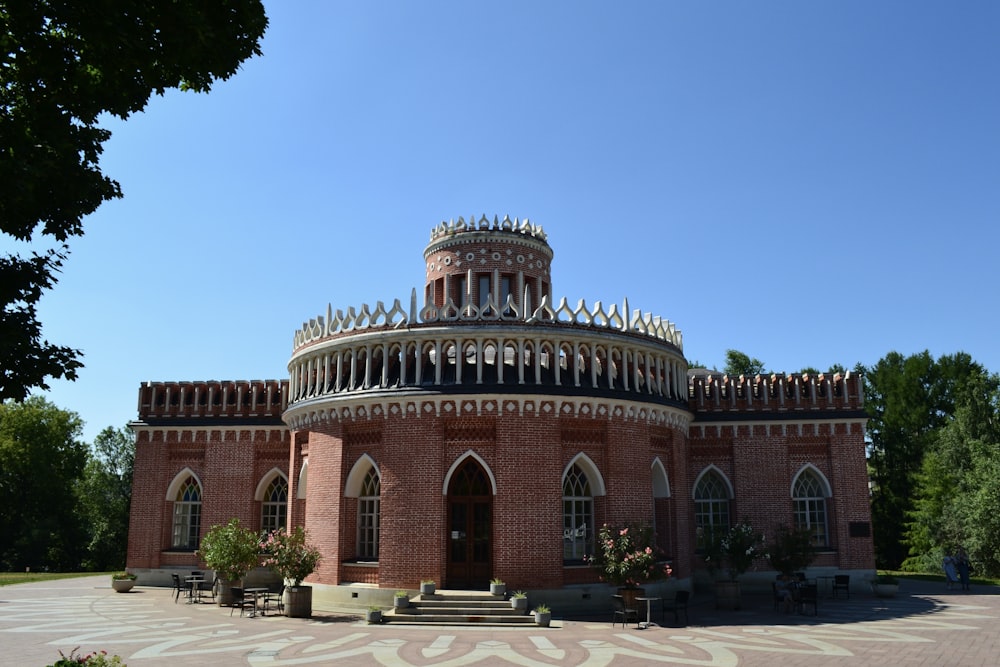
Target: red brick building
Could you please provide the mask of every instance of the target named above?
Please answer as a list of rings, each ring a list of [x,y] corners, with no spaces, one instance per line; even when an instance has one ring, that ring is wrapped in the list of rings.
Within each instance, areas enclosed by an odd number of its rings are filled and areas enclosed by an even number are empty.
[[[381,590],[415,589],[422,579],[434,579],[442,588],[484,588],[492,577],[503,578],[509,589],[544,590],[566,603],[585,600],[599,583],[582,558],[593,550],[595,532],[602,524],[651,523],[681,582],[690,582],[700,566],[697,532],[747,519],[768,533],[778,524],[809,526],[819,550],[814,571],[868,573],[874,569],[860,378],[844,375],[725,378],[687,369],[680,333],[671,322],[634,310],[553,300],[551,272],[553,252],[542,229],[526,221],[482,220],[438,225],[424,251],[425,289],[402,302],[328,311],[296,331],[288,380],[147,383],[140,388],[137,442],[128,567],[150,581],[165,579],[171,568],[197,568],[195,548],[209,527],[235,517],[257,530],[302,523],[325,556],[312,578],[315,599],[368,601]]]

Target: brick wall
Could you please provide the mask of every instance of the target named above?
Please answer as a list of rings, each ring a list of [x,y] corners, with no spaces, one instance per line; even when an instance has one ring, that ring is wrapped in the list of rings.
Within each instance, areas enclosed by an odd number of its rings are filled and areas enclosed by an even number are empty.
[[[659,545],[671,556],[676,575],[686,577],[701,566],[694,549],[693,483],[706,466],[715,465],[730,481],[734,490],[732,520],[746,517],[767,531],[778,523],[792,524],[791,483],[804,465],[814,466],[834,489],[827,507],[831,547],[815,563],[847,570],[874,567],[872,540],[859,527],[871,529],[862,419],[770,419],[711,421],[713,414],[700,413],[688,429],[615,414],[560,416],[556,401],[517,398],[504,409],[481,414],[461,412],[455,402],[441,401],[431,410],[402,411],[384,410],[377,416],[323,422],[294,433],[280,427],[244,428],[236,416],[212,426],[153,424],[151,416],[135,425],[137,445],[128,563],[133,568],[198,567],[194,553],[170,551],[171,505],[165,493],[177,474],[188,467],[203,483],[202,532],[235,516],[255,530],[260,528],[260,503],[253,499],[258,483],[276,467],[289,478],[289,524],[304,524],[325,557],[310,582],[334,585],[345,582],[377,583],[382,588],[416,588],[422,578],[447,583],[449,536],[446,475],[469,452],[480,459],[494,480],[491,576],[501,577],[511,590],[553,588],[597,580],[590,568],[564,565],[562,550],[562,476],[573,458],[584,454],[601,473],[608,495],[594,497],[594,524],[636,522],[654,524]],[[362,456],[371,457],[381,473],[380,561],[375,565],[355,563],[358,499],[344,496],[348,475]],[[670,496],[654,498],[652,464],[657,458],[666,472]],[[297,498],[300,470],[308,459],[307,501]]]

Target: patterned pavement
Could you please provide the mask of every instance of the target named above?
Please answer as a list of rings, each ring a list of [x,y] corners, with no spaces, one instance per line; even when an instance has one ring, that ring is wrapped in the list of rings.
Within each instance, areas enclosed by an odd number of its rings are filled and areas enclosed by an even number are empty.
[[[745,596],[742,611],[716,610],[709,596],[695,596],[688,627],[612,628],[609,618],[559,618],[558,609],[551,628],[418,627],[393,625],[367,626],[356,612],[318,612],[313,619],[290,619],[282,617],[242,618],[211,604],[174,604],[171,590],[141,587],[128,594],[114,594],[106,576],[0,587],[0,667],[46,666],[78,646],[82,652],[102,649],[121,656],[130,667],[227,666],[278,667],[289,665],[412,666],[437,665],[453,667],[484,665],[619,667],[633,665],[693,665],[716,667],[798,666],[819,667],[852,667],[860,665],[967,666],[993,665],[1000,661],[1000,590],[982,587],[967,593],[945,590],[943,583],[905,582],[898,598],[882,599],[855,592],[850,600],[821,600],[817,617],[774,612],[769,596]]]

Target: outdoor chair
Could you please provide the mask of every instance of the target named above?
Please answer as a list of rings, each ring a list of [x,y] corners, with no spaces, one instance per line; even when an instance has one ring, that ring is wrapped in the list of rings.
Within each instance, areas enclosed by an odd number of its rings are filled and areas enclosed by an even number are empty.
[[[199,597],[201,597],[203,592],[213,603],[216,601],[216,590],[220,585],[220,580],[216,575],[212,581],[205,581],[198,584]]]
[[[772,595],[774,611],[777,612],[784,602],[785,595],[785,591],[779,591],[778,587],[776,582],[772,582],[771,586],[772,588]]]
[[[628,608],[624,602],[624,598],[620,595],[612,595],[613,611],[613,628],[620,616],[623,629],[627,622],[634,622],[639,623],[638,610],[634,608]]]
[[[803,586],[799,584],[790,585],[786,582],[781,582],[782,586],[776,581],[772,583],[772,595],[774,610],[776,612],[780,610],[787,613],[793,609],[798,609],[800,602],[800,593]]]
[[[690,591],[686,590],[677,590],[672,602],[664,598],[661,602],[661,622],[663,622],[666,611],[673,611],[675,625],[676,624],[680,625],[679,616],[682,612],[685,618],[684,625],[688,625],[688,604],[690,597]]]
[[[845,593],[847,598],[850,599],[849,579],[849,575],[835,575],[832,587],[832,596],[837,599],[838,595],[838,591],[843,590]]]
[[[174,600],[176,604],[182,592],[182,585],[178,574],[175,573],[171,575],[173,584],[174,594]]]
[[[283,596],[285,586],[284,583],[270,585],[268,591],[264,597],[264,612],[267,613],[270,605],[273,602],[279,614],[284,613]]]
[[[236,608],[239,608],[242,616],[246,610],[250,610],[252,614],[254,607],[254,599],[246,599],[243,587],[231,587],[233,601],[230,615],[232,615]]]
[[[814,584],[808,584],[801,587],[799,590],[798,604],[800,613],[805,614],[805,608],[810,605],[813,607],[813,615],[818,615],[818,587]]]

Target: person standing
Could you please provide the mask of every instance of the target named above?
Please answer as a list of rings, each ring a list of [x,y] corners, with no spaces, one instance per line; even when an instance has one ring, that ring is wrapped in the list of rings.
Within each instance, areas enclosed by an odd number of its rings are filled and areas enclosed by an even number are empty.
[[[955,559],[950,552],[947,552],[943,560],[943,568],[946,579],[946,587],[949,591],[959,582],[956,570],[956,566]]]
[[[957,568],[962,590],[966,591],[970,590],[969,578],[970,572],[970,562],[964,548],[959,547],[955,557],[956,568]]]

